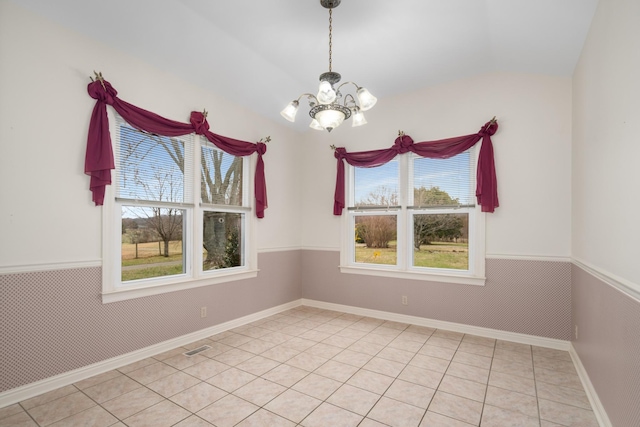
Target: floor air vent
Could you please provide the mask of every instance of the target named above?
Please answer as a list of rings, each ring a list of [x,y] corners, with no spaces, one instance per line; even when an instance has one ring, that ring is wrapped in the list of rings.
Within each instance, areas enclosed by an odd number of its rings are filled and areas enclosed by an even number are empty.
[[[192,356],[197,354],[203,351],[207,350],[211,348],[209,345],[205,345],[200,347],[189,351],[184,353],[183,354],[187,356]]]

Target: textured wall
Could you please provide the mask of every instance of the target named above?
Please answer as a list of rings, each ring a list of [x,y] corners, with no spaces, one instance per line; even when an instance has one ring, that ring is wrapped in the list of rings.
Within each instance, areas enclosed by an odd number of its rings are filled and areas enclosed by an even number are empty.
[[[396,279],[364,275],[342,274],[338,271],[339,251],[303,251],[303,297],[316,300],[464,324],[563,340],[571,340],[571,263],[565,262],[489,259],[486,263],[486,286],[478,286]],[[407,295],[409,303],[406,307],[401,304],[401,295]]]
[[[611,421],[614,426],[640,426],[640,406],[638,400],[640,393],[640,302],[614,288],[574,265],[572,271],[572,293],[573,321],[579,328],[578,340],[572,342]]]
[[[90,268],[0,275],[0,392],[120,355],[282,304],[300,299],[300,251],[288,251],[259,254],[260,271],[257,278],[106,304],[101,303],[101,268]],[[208,318],[200,319],[200,307],[207,305]]]

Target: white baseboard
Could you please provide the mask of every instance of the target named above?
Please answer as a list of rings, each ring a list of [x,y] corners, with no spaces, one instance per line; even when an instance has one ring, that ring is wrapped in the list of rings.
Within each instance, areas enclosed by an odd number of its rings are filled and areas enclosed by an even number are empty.
[[[570,342],[562,340],[541,337],[518,333],[502,331],[493,329],[425,318],[383,311],[362,308],[307,299],[302,299],[302,305],[324,309],[338,311],[358,315],[434,328],[447,330],[497,339],[526,344],[568,351],[570,347]]]
[[[580,359],[573,345],[571,345],[569,352],[573,362],[586,393],[600,427],[613,427],[603,406]]]
[[[279,313],[301,305],[301,300],[297,300],[284,304],[223,323],[166,341],[132,352],[64,373],[0,393],[0,408],[5,407],[30,398],[77,382],[84,379],[125,366],[138,361],[190,343]]]

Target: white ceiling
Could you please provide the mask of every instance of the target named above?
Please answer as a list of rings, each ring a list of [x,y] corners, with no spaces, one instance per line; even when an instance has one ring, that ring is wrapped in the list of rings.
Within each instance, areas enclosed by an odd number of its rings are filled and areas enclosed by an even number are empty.
[[[316,92],[319,74],[328,70],[328,11],[316,0],[12,0],[63,25],[132,55],[237,102],[267,117],[294,126],[280,117],[279,110],[303,92]],[[333,12],[333,71],[341,72],[343,81],[352,80],[367,88],[383,102],[385,97],[440,83],[491,71],[538,73],[562,76],[572,75],[597,4],[597,0],[344,0]],[[307,128],[308,120],[298,120],[295,127],[301,131]],[[109,69],[101,69],[108,79]]]

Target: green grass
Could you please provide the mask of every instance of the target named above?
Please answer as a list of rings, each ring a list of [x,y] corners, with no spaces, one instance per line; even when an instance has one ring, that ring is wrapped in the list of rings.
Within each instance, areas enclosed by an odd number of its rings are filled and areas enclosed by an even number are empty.
[[[166,266],[158,265],[147,268],[144,268],[129,270],[122,271],[122,282],[134,280],[172,275],[181,274],[183,273],[182,264],[176,265],[168,265]]]
[[[468,243],[435,242],[433,244],[421,246],[420,251],[414,251],[414,265],[419,267],[442,268],[468,270]],[[363,245],[357,244],[355,252],[357,263],[367,263],[385,265],[395,265],[397,261],[396,249],[395,245],[390,244],[390,248],[367,248]]]
[[[134,259],[122,259],[122,267],[137,265],[152,264],[163,263],[182,260],[182,256],[181,252],[176,254],[172,254],[168,257],[160,256],[149,256],[142,258]]]

